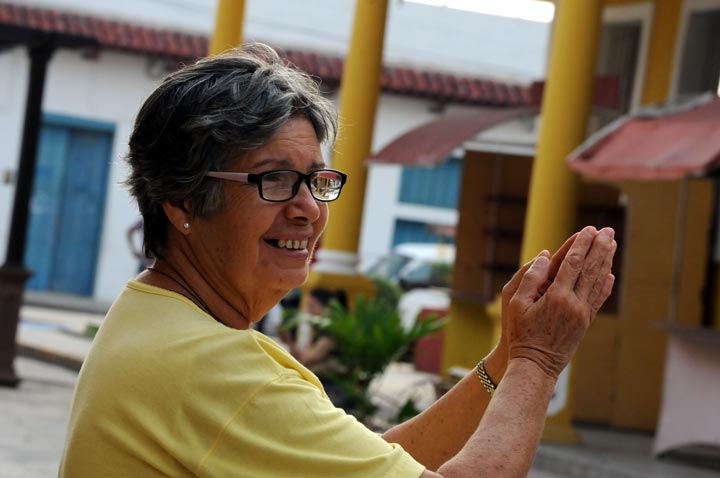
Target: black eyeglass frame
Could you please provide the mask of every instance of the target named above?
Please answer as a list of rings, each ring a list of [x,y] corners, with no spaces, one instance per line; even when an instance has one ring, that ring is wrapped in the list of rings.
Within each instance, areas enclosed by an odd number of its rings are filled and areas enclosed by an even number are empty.
[[[338,199],[347,179],[347,175],[338,170],[330,169],[323,169],[313,170],[307,173],[303,173],[299,171],[291,169],[275,169],[256,174],[250,173],[211,171],[205,174],[208,177],[232,181],[253,183],[257,185],[259,194],[262,199],[269,202],[286,202],[291,200],[298,194],[301,183],[305,183],[314,199],[321,202],[331,202]],[[263,177],[278,172],[291,172],[297,174],[298,179],[292,186],[292,194],[289,198],[280,200],[266,198],[263,192],[262,183]],[[324,199],[316,197],[311,186],[311,178],[317,173],[323,172],[331,172],[339,175],[341,183],[338,189],[336,198],[331,199]]]

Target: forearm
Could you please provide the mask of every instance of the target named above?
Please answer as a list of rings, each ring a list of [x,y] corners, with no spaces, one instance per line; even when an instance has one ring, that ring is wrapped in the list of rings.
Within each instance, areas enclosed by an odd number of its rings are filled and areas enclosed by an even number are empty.
[[[490,401],[490,395],[484,389],[474,369],[448,392],[425,411],[413,418],[388,430],[383,436],[389,442],[398,443],[416,459],[430,470],[435,470],[459,452],[476,429]],[[488,355],[485,361],[486,369],[489,375],[496,384],[502,379],[506,365],[506,348],[498,346]]]
[[[508,366],[507,371],[479,425],[461,451],[447,462],[438,468],[438,473],[446,478],[485,477],[526,477],[537,449],[544,425],[547,407],[556,381],[548,375],[534,362],[524,359],[514,359]]]
[[[315,342],[309,345],[299,352],[298,356],[301,363],[306,366],[312,366],[322,361],[328,356],[335,346],[335,341],[328,337],[322,337]]]

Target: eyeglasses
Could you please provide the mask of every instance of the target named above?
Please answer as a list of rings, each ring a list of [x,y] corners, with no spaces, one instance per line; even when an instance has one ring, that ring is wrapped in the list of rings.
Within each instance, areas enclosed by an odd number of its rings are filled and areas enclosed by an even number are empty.
[[[207,173],[206,176],[220,179],[257,184],[260,197],[264,200],[272,202],[281,202],[288,201],[296,196],[302,183],[307,184],[313,198],[322,202],[330,202],[336,200],[339,196],[342,188],[346,181],[347,177],[344,173],[330,169],[320,169],[305,174],[295,170],[272,170],[257,174],[213,171]]]

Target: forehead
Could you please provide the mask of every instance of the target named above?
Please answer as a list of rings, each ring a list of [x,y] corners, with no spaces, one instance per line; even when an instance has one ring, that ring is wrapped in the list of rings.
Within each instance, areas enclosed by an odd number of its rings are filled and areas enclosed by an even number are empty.
[[[259,168],[281,168],[304,169],[323,167],[324,163],[320,144],[317,139],[316,133],[310,121],[304,118],[293,118],[283,125],[271,138],[266,144],[247,153],[240,161],[243,167],[252,169]]]

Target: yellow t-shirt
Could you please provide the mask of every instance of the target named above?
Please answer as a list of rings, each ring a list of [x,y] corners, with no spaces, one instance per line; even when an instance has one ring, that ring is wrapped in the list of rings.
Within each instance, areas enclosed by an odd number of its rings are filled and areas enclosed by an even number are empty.
[[[79,376],[59,476],[70,478],[219,477],[247,477],[270,478],[299,477],[418,478],[424,468],[399,446],[390,444],[330,403],[316,377],[273,341],[254,330],[234,330],[219,323],[181,295],[132,280],[107,314]]]

